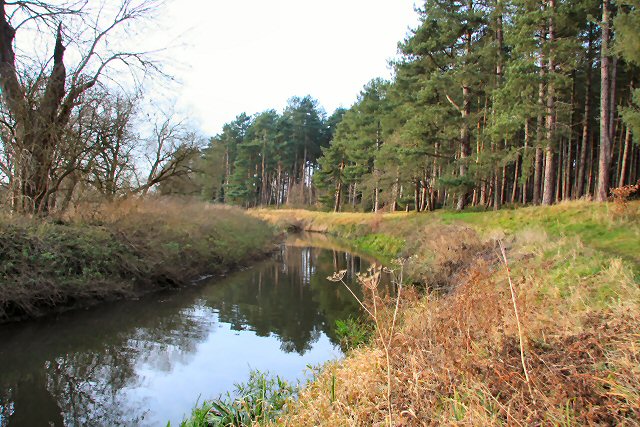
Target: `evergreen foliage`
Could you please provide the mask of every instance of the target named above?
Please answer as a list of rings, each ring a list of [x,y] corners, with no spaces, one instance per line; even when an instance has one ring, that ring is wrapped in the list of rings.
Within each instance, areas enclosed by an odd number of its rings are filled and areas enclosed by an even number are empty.
[[[399,56],[392,64],[395,72],[392,81],[375,79],[366,84],[349,110],[340,109],[328,118],[312,97],[292,98],[282,114],[271,110],[249,117],[244,113],[214,138],[202,157],[210,163],[225,163],[224,179],[204,168],[204,183],[211,175],[215,180],[216,190],[203,184],[203,194],[207,198],[244,205],[321,205],[330,210],[432,210],[443,206],[463,209],[469,205],[498,209],[507,204],[549,204],[585,196],[605,200],[611,188],[635,183],[640,177],[640,91],[636,89],[640,63],[638,28],[638,0],[610,1],[533,0],[427,0],[417,10],[421,23],[399,43]]]

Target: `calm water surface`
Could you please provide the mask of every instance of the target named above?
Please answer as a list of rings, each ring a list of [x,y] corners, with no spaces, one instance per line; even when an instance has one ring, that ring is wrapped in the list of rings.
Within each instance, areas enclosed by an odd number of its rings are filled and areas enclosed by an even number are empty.
[[[305,379],[307,365],[316,365],[341,355],[334,329],[335,320],[359,313],[355,301],[342,286],[327,281],[325,277],[340,269],[348,269],[347,279],[352,281],[355,272],[368,268],[371,262],[342,250],[333,242],[319,236],[303,236],[291,239],[270,259],[223,279],[215,278],[183,290],[151,296],[138,301],[120,302],[23,324],[0,326],[0,426],[166,425],[167,420],[176,426],[199,399],[211,398],[233,389],[234,383],[246,380],[251,369],[266,370],[292,381]]]

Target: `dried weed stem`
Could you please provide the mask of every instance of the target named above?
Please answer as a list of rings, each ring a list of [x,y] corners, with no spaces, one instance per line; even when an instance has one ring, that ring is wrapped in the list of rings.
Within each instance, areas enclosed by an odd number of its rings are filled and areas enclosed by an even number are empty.
[[[502,261],[504,265],[507,276],[510,289],[514,312],[516,320],[518,332],[521,362],[525,377],[528,389],[532,399],[534,399],[533,393],[531,387],[530,379],[525,359],[524,340],[523,333],[518,310],[516,295],[510,272],[510,269],[504,245],[502,240],[498,240],[498,245],[499,245],[502,257]]]
[[[362,300],[358,297],[344,280],[346,270],[342,270],[333,274],[328,280],[342,283],[361,306],[374,321],[376,332],[379,338],[385,354],[387,385],[386,395],[388,415],[388,425],[393,426],[393,415],[391,398],[392,388],[391,356],[390,351],[392,344],[399,308],[399,303],[403,285],[403,271],[405,260],[397,260],[396,262],[400,267],[399,273],[396,277],[395,270],[384,268],[376,264],[369,268],[367,274],[357,274],[358,283],[366,290],[371,291],[373,307],[373,311],[370,310]],[[392,322],[386,335],[381,324],[377,304],[377,300],[379,297],[377,290],[379,284],[382,270],[383,271],[392,275],[392,281],[397,287],[397,293],[395,300]]]

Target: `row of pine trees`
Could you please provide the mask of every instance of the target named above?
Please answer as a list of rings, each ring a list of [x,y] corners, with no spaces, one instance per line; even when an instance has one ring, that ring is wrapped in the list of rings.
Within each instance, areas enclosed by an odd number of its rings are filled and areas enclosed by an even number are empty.
[[[322,203],[333,210],[429,210],[445,206],[463,209],[468,205],[498,208],[505,204],[547,204],[589,196],[600,201],[608,199],[610,188],[636,183],[640,177],[640,112],[640,81],[640,1],[547,0],[427,0],[419,10],[421,24],[399,44],[399,57],[393,63],[395,73],[391,82],[376,78],[363,88],[356,103],[348,110],[339,109],[328,117],[313,98],[293,98],[281,115],[272,110],[250,117],[241,115],[214,138],[200,160],[202,189],[207,198],[249,206]]]

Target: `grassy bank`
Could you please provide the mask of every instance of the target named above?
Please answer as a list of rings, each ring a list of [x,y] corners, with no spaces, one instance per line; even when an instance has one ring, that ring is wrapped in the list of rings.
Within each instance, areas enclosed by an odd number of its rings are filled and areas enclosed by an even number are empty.
[[[332,233],[388,258],[399,256],[413,256],[407,267],[410,280],[424,291],[405,293],[400,303],[398,325],[389,343],[390,379],[381,339],[351,351],[345,360],[326,365],[278,422],[287,425],[550,425],[637,425],[640,421],[640,336],[636,330],[640,320],[640,203],[634,202],[622,209],[611,205],[578,202],[549,207],[535,207],[509,211],[417,214],[330,214],[314,212],[257,210],[253,214],[280,227]],[[497,240],[505,243],[510,271],[502,263]],[[387,401],[388,386],[391,390],[390,409]]]
[[[0,322],[39,316],[52,311],[93,304],[100,301],[134,296],[164,288],[184,286],[202,275],[220,274],[246,263],[271,251],[275,236],[273,227],[246,215],[243,211],[231,208],[167,200],[150,200],[142,202],[129,202],[85,210],[81,213],[54,220],[44,220],[11,216],[0,216]]]

